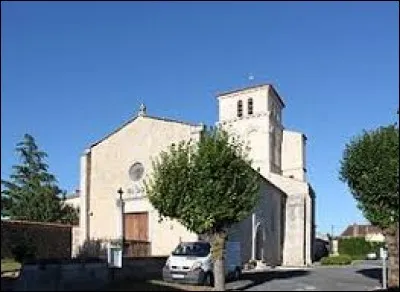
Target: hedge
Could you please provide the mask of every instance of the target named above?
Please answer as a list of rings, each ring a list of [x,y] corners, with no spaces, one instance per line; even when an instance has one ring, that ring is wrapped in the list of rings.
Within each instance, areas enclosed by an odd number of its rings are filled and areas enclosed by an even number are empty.
[[[338,250],[339,254],[350,255],[353,260],[358,259],[365,259],[367,254],[371,252],[378,252],[380,247],[384,247],[384,243],[376,242],[370,242],[366,241],[364,237],[355,237],[351,238],[343,238],[339,239],[338,246]]]
[[[351,264],[352,260],[352,257],[349,255],[343,254],[341,255],[325,257],[321,259],[321,265],[347,265]]]

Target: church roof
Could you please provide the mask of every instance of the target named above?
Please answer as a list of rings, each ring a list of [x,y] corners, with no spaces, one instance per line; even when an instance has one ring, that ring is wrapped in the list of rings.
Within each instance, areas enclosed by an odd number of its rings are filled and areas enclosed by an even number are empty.
[[[216,95],[218,97],[231,94],[238,92],[247,90],[252,89],[266,87],[270,87],[278,98],[284,108],[285,105],[282,99],[278,93],[275,89],[273,85],[268,83],[262,83],[260,84],[259,84],[248,86],[230,90],[228,91],[221,92]]]
[[[124,123],[119,127],[94,143],[89,146],[89,148],[91,148],[99,144],[110,137],[111,136],[119,131],[129,124],[136,120],[139,116],[135,116],[134,117],[130,119]],[[200,124],[196,124],[188,122],[181,121],[174,119],[161,117],[151,116],[147,115],[140,116],[141,117],[148,118],[161,121],[168,122],[177,123],[195,127],[197,127],[201,126]]]

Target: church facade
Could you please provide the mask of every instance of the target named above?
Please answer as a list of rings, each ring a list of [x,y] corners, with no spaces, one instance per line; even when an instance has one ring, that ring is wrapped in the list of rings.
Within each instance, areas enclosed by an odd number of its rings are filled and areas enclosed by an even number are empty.
[[[282,112],[285,105],[272,85],[264,84],[218,94],[219,114],[218,125],[230,133],[244,140],[249,148],[249,155],[253,162],[253,167],[260,175],[260,199],[253,213],[246,219],[232,227],[229,234],[230,239],[241,242],[243,260],[262,260],[269,265],[302,266],[311,264],[312,260],[314,237],[315,197],[314,192],[306,178],[306,137],[301,133],[286,130],[282,123]],[[188,231],[184,226],[173,220],[165,220],[160,223],[158,214],[148,201],[142,183],[152,172],[152,160],[173,143],[178,143],[183,140],[197,140],[205,127],[201,124],[194,124],[147,115],[145,108],[141,108],[138,114],[119,128],[86,149],[80,160],[80,223],[79,238],[80,244],[89,239],[101,239],[106,241],[124,237],[127,242],[147,244],[148,254],[156,256],[168,255],[179,242],[197,240],[198,235]],[[120,196],[125,204],[120,203]]]

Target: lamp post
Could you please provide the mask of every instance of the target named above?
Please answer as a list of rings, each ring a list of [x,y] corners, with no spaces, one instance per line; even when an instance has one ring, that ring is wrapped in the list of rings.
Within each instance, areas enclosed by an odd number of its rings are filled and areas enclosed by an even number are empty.
[[[117,192],[119,195],[119,203],[120,211],[119,226],[120,226],[119,230],[122,241],[122,251],[124,248],[125,239],[124,234],[124,220],[123,216],[124,212],[124,202],[122,196],[124,192],[123,191],[121,187],[117,190]]]
[[[124,236],[124,220],[123,216],[124,210],[124,204],[122,196],[124,192],[123,192],[122,188],[118,188],[117,192],[119,196],[119,200],[116,200],[116,205],[120,212],[117,212],[116,220],[117,230],[116,228],[118,243],[113,243],[112,241],[108,243],[108,263],[111,270],[111,277],[114,281],[115,273],[115,268],[122,268],[123,255],[125,239]],[[121,247],[119,243],[120,239],[123,242]]]

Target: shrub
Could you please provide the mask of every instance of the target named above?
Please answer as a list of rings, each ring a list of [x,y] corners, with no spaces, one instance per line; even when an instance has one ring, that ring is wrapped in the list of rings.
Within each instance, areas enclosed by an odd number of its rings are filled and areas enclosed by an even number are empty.
[[[83,245],[79,247],[78,251],[77,258],[94,258],[105,257],[107,256],[107,252],[106,248],[102,245],[102,240],[98,239],[95,240],[93,239],[89,240],[86,240],[83,244]]]
[[[319,261],[324,257],[328,256],[329,254],[328,246],[328,242],[325,241],[317,238],[315,242],[315,249],[313,257],[314,262],[315,261]]]
[[[13,257],[17,262],[23,263],[23,262],[35,259],[36,255],[36,246],[30,241],[24,238],[20,238],[12,247],[11,250]]]
[[[352,260],[351,256],[349,255],[344,254],[340,255],[327,257],[322,258],[321,263],[323,265],[347,265],[351,264]]]
[[[378,252],[380,247],[384,246],[384,243],[370,242],[366,241],[364,237],[355,237],[353,238],[340,238],[338,244],[338,248],[339,254],[346,254],[351,256],[353,260],[358,259],[365,259],[367,254],[371,252]]]
[[[351,255],[352,260],[365,260],[366,259],[366,255]]]

